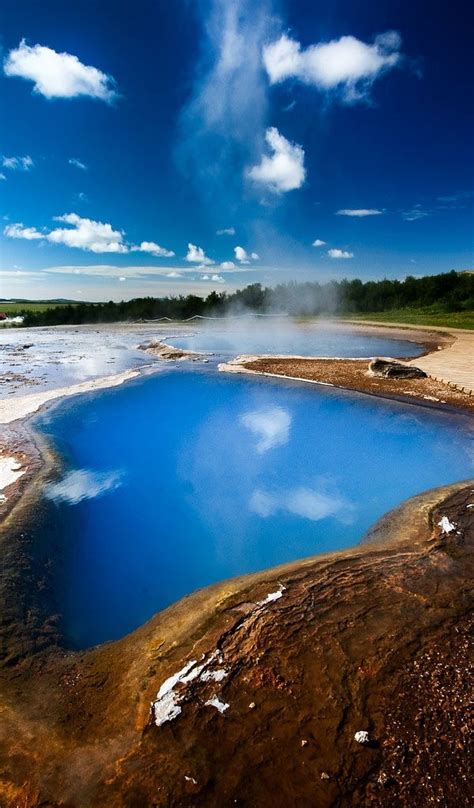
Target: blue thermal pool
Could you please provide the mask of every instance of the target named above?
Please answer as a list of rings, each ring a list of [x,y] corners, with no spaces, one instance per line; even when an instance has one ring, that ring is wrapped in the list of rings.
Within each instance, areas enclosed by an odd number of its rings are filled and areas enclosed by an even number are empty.
[[[220,580],[314,554],[354,545],[376,519],[407,497],[434,486],[460,480],[473,475],[467,420],[427,409],[314,386],[228,376],[211,371],[181,370],[173,369],[118,388],[65,401],[36,419],[37,429],[47,434],[64,459],[63,477],[46,488],[44,510],[50,513],[59,552],[54,593],[62,616],[62,627],[69,646],[81,648],[125,635],[161,609],[195,589]]]
[[[307,356],[332,356],[357,358],[378,356],[407,357],[418,357],[423,351],[423,347],[415,342],[364,334],[355,330],[327,325],[297,325],[291,321],[281,318],[266,320],[263,328],[261,322],[246,318],[241,321],[201,325],[188,334],[170,335],[169,340],[175,347],[187,350],[228,354],[281,354]]]

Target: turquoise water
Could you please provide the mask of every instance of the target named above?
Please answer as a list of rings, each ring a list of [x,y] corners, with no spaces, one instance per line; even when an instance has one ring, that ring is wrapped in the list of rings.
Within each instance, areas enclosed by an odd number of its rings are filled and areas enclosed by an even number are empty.
[[[80,648],[122,636],[186,593],[213,582],[309,555],[353,545],[376,519],[407,497],[434,486],[472,476],[472,466],[466,421],[427,409],[339,392],[330,388],[248,379],[180,368],[108,391],[66,401],[36,420],[40,430],[48,434],[66,461],[62,479],[46,490],[54,512],[55,545],[61,548],[56,577],[56,594],[63,617],[63,628],[68,644]]]
[[[333,356],[358,358],[380,356],[405,357],[416,357],[424,350],[419,344],[405,340],[397,340],[363,334],[345,328],[317,325],[298,326],[291,321],[279,318],[266,320],[264,324],[246,317],[243,321],[211,324],[199,326],[190,334],[170,335],[169,340],[175,347],[190,350],[221,353],[234,355],[262,353],[310,356]]]

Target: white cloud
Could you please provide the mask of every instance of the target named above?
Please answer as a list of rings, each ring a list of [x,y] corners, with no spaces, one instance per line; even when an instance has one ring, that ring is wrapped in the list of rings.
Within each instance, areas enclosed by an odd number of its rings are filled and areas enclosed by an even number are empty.
[[[287,192],[301,187],[305,179],[306,173],[304,166],[304,150],[299,144],[292,143],[279,133],[278,128],[271,127],[266,130],[265,138],[272,155],[263,155],[260,164],[253,166],[248,172],[249,178],[256,182],[264,185],[273,192],[278,193]]]
[[[0,182],[1,180],[5,180],[7,179],[5,174],[0,172]]]
[[[336,212],[336,215],[342,216],[355,217],[366,217],[371,216],[380,215],[384,212],[379,209],[341,209]]]
[[[130,250],[135,251],[145,252],[157,257],[172,257],[176,254],[174,252],[163,247],[154,242],[142,241],[140,245],[134,246]]]
[[[225,279],[220,275],[216,274],[214,274],[211,276],[211,280],[215,282],[221,283],[225,283]]]
[[[166,277],[171,278],[179,278],[183,277],[182,273],[175,271],[171,271],[167,273],[166,272]]]
[[[312,246],[317,247],[321,247],[326,245],[326,242],[320,239],[316,239],[312,244]]]
[[[333,248],[328,250],[328,256],[333,259],[349,259],[354,257],[354,253],[337,248]]]
[[[22,223],[14,223],[5,227],[3,232],[5,236],[16,239],[35,240],[45,238],[45,236],[34,227],[24,227]]]
[[[64,275],[79,274],[83,276],[119,279],[119,277],[141,280],[145,278],[152,279],[159,279],[163,277],[167,277],[169,273],[175,271],[170,267],[119,266],[104,264],[97,264],[95,265],[87,265],[78,267],[73,265],[67,265],[48,267],[42,271],[48,274],[59,274]]]
[[[402,57],[400,52],[401,36],[395,31],[389,31],[374,38],[373,44],[367,44],[353,36],[343,36],[339,39],[315,44],[303,50],[300,43],[284,34],[276,41],[265,47],[263,53],[263,62],[271,83],[275,84],[290,79],[295,79],[323,90],[340,90],[345,103],[353,103],[366,98],[373,82],[380,76],[400,63]]]
[[[33,227],[24,227],[22,223],[18,223],[6,226],[3,232],[7,237],[30,240],[43,238],[53,244],[61,244],[71,248],[75,248],[95,253],[110,253],[125,254],[129,252],[144,252],[157,257],[174,257],[174,252],[164,248],[154,242],[144,241],[139,245],[128,245],[124,240],[124,231],[113,229],[111,224],[84,218],[74,213],[70,213],[55,217],[55,221],[70,225],[70,227],[59,227],[49,231],[41,232]]]
[[[281,407],[269,407],[263,409],[251,411],[243,415],[240,420],[246,428],[250,430],[257,439],[256,449],[259,454],[262,454],[273,448],[284,445],[288,442],[292,420],[292,416],[288,411]]]
[[[234,249],[234,253],[236,258],[240,264],[250,264],[251,260],[259,260],[260,256],[255,252],[248,253],[244,248],[240,246],[236,246]]]
[[[88,167],[87,166],[87,165],[77,158],[70,158],[68,161],[69,164],[81,170],[86,171]]]
[[[119,282],[123,282],[126,281],[126,277],[122,276],[121,276],[118,278]]]
[[[220,268],[223,270],[232,270],[236,268],[235,262],[231,261],[225,261],[220,264]]]
[[[34,162],[30,156],[26,155],[21,157],[10,157],[4,156],[2,159],[2,166],[6,169],[11,170],[28,171],[34,166]]]
[[[424,210],[420,205],[415,205],[412,209],[403,211],[401,215],[405,221],[416,221],[426,217],[430,215],[428,211]]]
[[[227,235],[232,236],[230,235],[235,235],[235,231],[236,232],[234,227],[231,227],[222,229],[216,231],[217,236]]]
[[[111,102],[116,96],[113,78],[94,67],[85,65],[74,55],[65,52],[59,53],[52,49],[38,44],[31,46],[27,45],[26,40],[21,40],[19,47],[10,51],[4,63],[4,71],[7,76],[18,77],[33,81],[35,92],[49,99],[56,98],[70,98],[84,96]]]
[[[206,256],[203,249],[191,243],[188,243],[188,251],[185,260],[192,263],[197,263],[206,266],[211,265],[215,263],[214,261]]]
[[[236,246],[234,249],[234,253],[237,260],[241,263],[246,263],[246,264],[250,263],[248,254],[246,250],[240,246]]]
[[[73,226],[66,228],[57,228],[51,231],[47,236],[48,241],[55,244],[62,244],[69,247],[77,248],[96,253],[128,253],[128,247],[123,241],[123,231],[114,230],[110,224],[83,218],[74,213],[56,217],[54,221],[63,222]]]

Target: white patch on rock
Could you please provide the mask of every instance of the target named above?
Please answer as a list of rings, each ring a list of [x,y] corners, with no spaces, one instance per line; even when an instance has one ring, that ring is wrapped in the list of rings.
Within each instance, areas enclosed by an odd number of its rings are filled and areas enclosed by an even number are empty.
[[[286,586],[280,585],[279,589],[274,592],[269,593],[263,600],[257,602],[257,606],[264,606],[281,598],[285,590],[286,592]]]
[[[180,684],[188,684],[194,681],[207,682],[211,681],[220,682],[228,675],[229,671],[224,667],[213,670],[209,670],[210,665],[217,660],[222,664],[223,660],[222,652],[215,650],[206,661],[203,653],[201,664],[197,664],[197,660],[190,660],[182,669],[165,680],[158,691],[156,700],[152,704],[152,711],[155,725],[159,726],[174,719],[182,713],[181,703],[184,698],[184,693],[176,692],[175,687]],[[222,710],[214,700],[224,705],[215,696],[212,705],[223,712],[230,705],[225,705]]]
[[[354,736],[355,741],[360,744],[368,744],[370,740],[368,731],[357,731]]]
[[[2,457],[0,459],[0,491],[2,491],[13,483],[25,473],[25,470],[21,470],[21,464],[13,457]],[[4,501],[6,501],[6,497],[3,493]]]
[[[229,704],[221,701],[217,696],[215,696],[209,700],[205,702],[205,706],[213,706],[222,714],[229,708]]]
[[[177,717],[181,712],[177,696],[174,692],[174,687],[180,682],[185,681],[187,674],[196,664],[196,660],[192,660],[178,672],[167,679],[161,686],[157,694],[157,698],[152,704],[155,725],[160,726],[167,721],[170,721]]]
[[[456,526],[452,523],[450,521],[447,516],[443,516],[437,525],[442,529],[442,534],[447,535],[455,530]]]
[[[214,681],[218,682],[223,680],[228,674],[228,672],[225,668],[221,668],[213,671],[212,670],[208,671],[208,670],[204,671],[201,676],[201,680],[205,682],[210,681]]]

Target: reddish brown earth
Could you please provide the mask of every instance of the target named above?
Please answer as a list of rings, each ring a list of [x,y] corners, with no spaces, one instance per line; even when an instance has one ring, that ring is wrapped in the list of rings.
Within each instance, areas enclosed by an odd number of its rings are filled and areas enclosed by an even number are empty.
[[[62,650],[45,603],[38,597],[31,609],[27,596],[35,582],[26,528],[10,517],[8,536],[14,550],[7,572],[21,566],[15,586],[2,586],[7,612],[2,611],[3,657],[0,684],[0,805],[5,806],[101,806],[250,806],[254,808],[354,806],[468,806],[471,780],[468,714],[470,690],[468,631],[471,624],[474,533],[474,485],[464,484],[418,496],[385,518],[360,547],[216,585],[176,603],[125,639],[79,654]],[[150,705],[164,681],[192,660],[207,663],[207,675],[226,669],[222,681],[202,676],[176,685],[173,692],[182,712],[172,720],[156,727]],[[438,523],[446,515],[457,529],[443,536]],[[223,714],[205,702],[216,696],[229,706]],[[372,742],[367,746],[356,743],[354,733],[366,729]],[[280,599],[260,603],[283,586]],[[217,648],[223,658],[209,660]]]
[[[329,384],[342,388],[384,396],[389,398],[412,399],[474,411],[474,396],[444,382],[430,377],[407,379],[384,378],[368,375],[368,360],[340,359],[320,359],[285,357],[268,357],[246,361],[244,356],[238,363],[229,363],[225,369],[235,370],[241,368],[251,372],[276,375]]]

